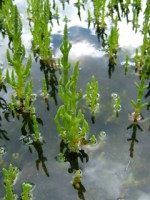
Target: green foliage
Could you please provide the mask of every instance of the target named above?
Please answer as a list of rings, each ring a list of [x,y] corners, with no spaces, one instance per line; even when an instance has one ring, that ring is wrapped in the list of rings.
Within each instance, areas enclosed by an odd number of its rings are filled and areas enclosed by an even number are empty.
[[[9,169],[8,170],[4,168],[3,167],[2,171],[5,177],[5,180],[9,180],[11,184],[13,184],[19,171],[16,167],[15,169],[11,163],[9,166]]]
[[[79,100],[82,98],[82,90],[81,90],[78,92],[76,92],[76,90],[78,79],[79,74],[78,67],[79,63],[77,61],[75,65],[76,66],[74,66],[72,75],[68,81],[65,86],[65,89],[60,83],[59,88],[59,94],[64,103],[65,107],[68,111],[70,111],[74,113],[76,113],[76,112],[78,105]]]
[[[79,189],[80,187],[80,186],[82,179],[82,171],[80,170],[76,170],[75,174],[73,175],[71,183],[75,188]]]
[[[129,57],[130,56],[126,55],[125,63],[124,67],[124,71],[125,75],[127,75],[129,66]]]
[[[11,184],[9,180],[5,180],[5,189],[6,191],[5,200],[15,200],[16,199],[16,195],[13,193],[13,189]]]
[[[95,25],[97,24],[98,26],[105,27],[106,23],[105,22],[105,16],[106,16],[105,12],[106,8],[105,9],[106,1],[107,0],[101,1],[97,0],[93,0],[94,10],[94,17]]]
[[[16,7],[15,9],[16,6],[14,5],[12,0],[4,0],[4,2],[2,4],[2,11],[4,18],[4,26],[8,35],[10,41],[12,41],[15,35],[15,28],[14,23],[11,22],[14,22],[15,18],[15,11]],[[22,29],[22,27],[19,28]]]
[[[106,0],[102,1],[97,0],[93,0],[93,9],[94,7],[93,16],[90,11],[89,9],[88,12],[88,29],[90,26],[91,22],[93,22],[93,24],[96,30],[97,38],[98,36],[98,40],[99,42],[101,38],[102,40],[102,46],[105,46],[105,41],[106,37],[105,30],[107,25],[106,24],[106,15],[107,17],[106,9],[107,5],[106,7]]]
[[[93,75],[91,79],[91,80],[92,81],[87,83],[86,94],[86,103],[91,111],[92,113],[92,117],[96,118],[95,117],[95,112],[97,109],[99,105],[98,101],[99,99],[99,95],[98,90],[99,88],[98,81],[95,80],[95,76]]]
[[[90,143],[91,145],[95,145],[97,142],[97,140],[95,136],[96,135],[92,135],[90,139]]]
[[[150,1],[147,1],[146,6],[144,13],[144,18],[142,31],[143,35],[143,43],[140,47],[140,49],[136,49],[135,60],[136,71],[139,71],[139,76],[142,72],[143,68],[146,68],[143,70],[146,70],[146,78],[149,77],[150,71],[150,58],[149,60],[150,54],[150,48],[149,31],[149,27],[150,9],[149,10],[150,6]]]
[[[115,114],[116,112],[116,117],[120,116],[119,115],[120,110],[121,112],[121,100],[119,95],[115,93],[111,93],[113,94],[111,95],[112,97],[113,103],[113,107]]]
[[[84,118],[84,115],[83,115],[81,110],[78,111],[77,115],[73,114],[75,113],[68,112],[64,105],[62,105],[58,110],[56,115],[55,118],[56,125],[59,132],[63,140],[68,146],[68,147],[71,151],[75,151],[75,152],[79,151],[80,147],[80,144],[83,142],[81,141],[86,139],[86,135],[89,129],[88,126],[88,124]]]
[[[45,101],[48,97],[47,84],[45,78],[43,78],[42,81],[42,87],[43,85],[42,89]]]
[[[11,163],[9,166],[9,169],[8,170],[4,168],[3,167],[2,172],[5,177],[4,181],[6,193],[5,198],[7,200],[14,200],[15,198],[15,194],[13,193],[13,189],[12,187],[16,178],[17,175],[19,171],[16,167],[15,169]]]
[[[67,145],[70,150],[71,151],[78,152],[80,149],[80,145],[86,141],[87,139],[87,134],[89,130],[88,124],[84,117],[83,113],[82,112],[80,108],[78,111],[78,105],[79,101],[82,97],[82,89],[78,92],[76,91],[78,80],[79,73],[78,68],[79,63],[77,61],[74,66],[72,74],[69,79],[68,75],[70,66],[70,65],[68,57],[72,45],[70,44],[68,40],[67,23],[65,23],[64,32],[63,41],[60,46],[60,49],[63,55],[64,56],[60,59],[60,63],[61,67],[60,70],[62,70],[62,74],[60,78],[59,85],[59,94],[63,102],[63,105],[59,107],[59,108],[55,117],[55,121],[57,128],[57,129],[61,136],[63,141]],[[67,18],[65,18],[65,22],[67,21]],[[93,137],[92,139],[92,143],[94,141]]]
[[[14,168],[12,164],[10,164],[8,170],[5,168],[2,169],[2,172],[5,178],[4,181],[4,183],[6,194],[4,198],[6,200],[15,200],[17,195],[15,193],[14,195],[13,189],[13,185],[17,176],[17,175],[19,171],[19,169],[18,168]],[[31,194],[30,194],[32,189],[32,185],[27,183],[24,183],[23,181],[22,186],[23,190],[22,195],[22,200],[31,200]]]
[[[22,200],[31,200],[31,194],[30,194],[32,189],[32,185],[28,183],[23,182],[22,185],[23,192],[22,193]]]
[[[51,28],[49,27],[49,23],[51,16],[51,5],[49,1],[50,0],[43,0],[45,1],[39,0],[28,0],[28,5],[27,12],[29,17],[32,20],[33,24],[30,29],[33,36],[32,44],[32,48],[35,55],[38,54],[39,57],[40,55],[41,60],[47,60],[52,59],[52,52],[50,47],[51,41]]]
[[[14,27],[8,26],[8,35],[11,33],[13,52],[11,53],[7,48],[6,57],[7,55],[8,64],[14,68],[11,71],[7,69],[6,72],[6,80],[9,85],[15,90],[17,98],[19,102],[16,101],[14,96],[12,97],[12,101],[16,107],[25,107],[25,103],[27,107],[27,99],[28,101],[28,106],[31,99],[31,95],[33,86],[32,79],[28,82],[27,79],[30,75],[32,60],[30,55],[25,65],[23,63],[25,56],[25,48],[23,44],[21,39],[22,25],[21,18],[17,8],[17,6],[12,4],[11,10],[9,11],[13,13],[11,20],[11,25]],[[9,17],[8,19],[6,18],[5,20],[6,24],[9,24]],[[26,103],[23,102],[26,101]]]
[[[62,85],[65,86],[68,80],[68,71],[70,67],[69,58],[68,58],[70,50],[72,46],[72,44],[68,41],[68,37],[67,22],[67,17],[65,17],[65,23],[63,36],[63,40],[60,46],[60,49],[63,55],[63,56],[60,61],[60,64],[63,72],[63,76],[61,82]]]
[[[2,89],[6,92],[7,92],[5,84],[5,80],[2,73],[2,69],[0,69],[0,92]]]
[[[118,23],[118,19],[117,17],[112,21],[114,22],[114,26],[112,26],[110,34],[108,38],[108,44],[109,58],[110,62],[112,62],[113,64],[114,60],[114,55],[116,55],[119,44],[118,45],[119,34],[119,30],[117,25]]]
[[[148,88],[148,85],[145,85],[145,80],[146,74],[144,69],[142,72],[141,81],[140,79],[140,83],[139,85],[136,81],[135,84],[136,88],[137,86],[138,92],[137,99],[136,101],[132,100],[131,101],[132,104],[135,110],[134,113],[134,119],[133,119],[136,123],[138,120],[139,119],[140,119],[141,110],[147,106],[149,104],[147,103],[142,103],[143,93],[144,95],[144,90]]]
[[[84,118],[84,115],[83,115],[81,110],[77,111],[77,109],[78,103],[82,96],[82,92],[77,93],[76,90],[77,83],[78,79],[78,62],[74,67],[72,76],[71,76],[66,85],[64,90],[63,85],[60,85],[59,92],[60,96],[62,99],[64,103],[64,105],[60,106],[55,117],[55,120],[58,131],[62,137],[62,138],[67,145],[68,143],[68,148],[72,151],[77,151],[79,150],[81,141],[86,138],[86,133],[88,132],[89,128],[88,129],[88,124]]]
[[[38,125],[36,116],[34,113],[33,118],[33,127],[35,138],[36,143],[37,142],[40,142],[41,138],[38,128]]]

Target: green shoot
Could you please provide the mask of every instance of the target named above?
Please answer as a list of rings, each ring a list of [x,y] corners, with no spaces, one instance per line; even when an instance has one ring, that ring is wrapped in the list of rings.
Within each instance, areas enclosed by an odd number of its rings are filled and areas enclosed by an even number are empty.
[[[72,44],[68,41],[68,37],[67,22],[67,17],[65,17],[65,24],[64,29],[63,40],[60,46],[60,49],[63,55],[63,57],[61,59],[61,63],[63,74],[62,81],[62,85],[65,86],[68,80],[68,71],[70,67],[69,59],[68,58],[70,50],[72,46]]]
[[[133,112],[131,116],[129,116],[130,119],[136,123],[138,123],[141,119],[141,110],[147,106],[149,104],[147,103],[142,103],[143,93],[144,95],[144,90],[148,88],[148,85],[145,85],[145,80],[146,74],[143,69],[142,73],[143,72],[140,82],[140,83],[139,85],[136,81],[135,84],[136,88],[137,86],[138,92],[137,99],[136,101],[132,100],[131,101],[132,104],[134,108],[134,114]]]
[[[117,118],[119,115],[120,110],[121,112],[121,104],[120,95],[119,97],[116,93],[112,93],[111,97],[112,95],[113,104],[113,108],[116,115]]]
[[[79,189],[80,187],[80,186],[82,179],[82,171],[80,170],[76,170],[75,174],[73,176],[71,183],[75,188]]]
[[[22,193],[22,200],[31,200],[32,198],[31,197],[32,185],[28,183],[23,182],[22,185],[23,192]]]
[[[110,33],[110,34],[108,38],[108,43],[109,59],[110,63],[114,63],[115,62],[114,57],[116,55],[119,44],[118,43],[119,35],[118,22],[118,18],[116,17],[113,21],[114,23],[114,27],[113,25]]]
[[[130,56],[126,55],[125,63],[124,67],[124,71],[125,75],[127,75],[129,66],[129,57]]]
[[[90,84],[89,82],[87,83],[86,94],[86,103],[91,111],[92,113],[92,118],[93,120],[91,121],[96,121],[94,120],[95,118],[95,113],[99,106],[98,99],[99,101],[99,96],[100,96],[98,92],[98,81],[96,81],[94,75],[93,75],[91,79],[91,80]]]
[[[23,61],[25,57],[25,48],[21,40],[22,24],[20,15],[16,5],[13,5],[11,9],[13,9],[10,11],[14,13],[13,18],[11,18],[11,24],[13,25],[13,29],[12,30],[11,27],[7,27],[11,29],[8,29],[9,32],[11,32],[12,42],[13,51],[11,54],[7,48],[7,56],[8,64],[13,67],[12,71],[10,72],[7,68],[6,73],[6,80],[9,85],[15,90],[18,101],[18,103],[14,96],[12,100],[15,104],[14,106],[16,106],[22,108],[24,107],[24,101],[25,99],[29,101],[31,100],[30,96],[31,96],[33,84],[31,79],[28,83],[27,80],[28,76],[29,77],[31,69],[31,62],[32,64],[31,56],[29,56],[29,57],[26,64],[23,64]],[[6,22],[8,21],[7,17],[6,19],[5,18]]]
[[[42,81],[42,87],[43,85],[42,89],[44,98],[46,101],[48,98],[47,84],[45,78],[43,78]]]
[[[38,125],[35,113],[33,116],[33,128],[35,137],[35,141],[38,142],[40,142],[41,138],[38,128]]]
[[[4,168],[3,167],[2,172],[5,177],[4,181],[6,193],[5,198],[7,200],[15,200],[15,196],[17,196],[13,193],[13,189],[12,187],[19,171],[16,167],[15,169],[11,163],[9,166],[9,169],[8,170]]]

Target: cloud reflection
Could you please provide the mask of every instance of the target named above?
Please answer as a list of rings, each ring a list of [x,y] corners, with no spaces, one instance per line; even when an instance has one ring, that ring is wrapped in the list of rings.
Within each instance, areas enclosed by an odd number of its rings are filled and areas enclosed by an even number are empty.
[[[122,173],[125,168],[123,165],[124,164],[116,163],[115,163],[111,161],[102,160],[98,160],[94,159],[96,160],[92,160],[92,162],[87,163],[86,169],[85,169],[84,173],[87,184],[87,186],[86,187],[89,192],[93,190],[94,188],[95,192],[95,199],[99,199],[103,197],[103,199],[107,199],[111,197],[113,199],[117,199],[120,195],[121,190],[122,186],[122,176],[126,176],[125,172],[124,174]]]

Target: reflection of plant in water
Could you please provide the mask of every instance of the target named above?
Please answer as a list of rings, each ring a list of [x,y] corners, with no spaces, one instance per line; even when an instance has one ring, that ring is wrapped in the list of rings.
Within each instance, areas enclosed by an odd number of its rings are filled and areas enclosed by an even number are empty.
[[[128,127],[127,126],[127,130],[132,128],[133,129],[131,138],[127,139],[127,141],[131,141],[131,144],[129,149],[130,153],[130,157],[132,158],[134,154],[134,148],[135,142],[139,142],[138,141],[136,137],[136,133],[138,128],[140,131],[143,131],[139,125],[134,123],[132,124]]]
[[[121,20],[119,8],[120,4],[119,6],[120,2],[119,0],[119,2],[116,0],[110,0],[108,4],[109,11],[109,15],[113,18],[111,19],[114,19],[114,11],[118,12],[117,13],[118,19]],[[122,6],[121,7],[122,9]]]
[[[82,184],[82,171],[79,169],[78,171],[77,169],[73,175],[71,183],[74,187],[77,191],[78,189],[78,197],[83,200],[85,200],[84,194],[86,191],[86,190]]]
[[[44,154],[42,146],[44,144],[44,140],[43,143],[39,142],[41,143],[37,142],[33,142],[32,144],[36,151],[37,151],[38,155],[38,159],[36,161],[36,167],[38,171],[39,169],[39,165],[41,162],[42,168],[43,170],[46,175],[49,176],[49,173],[46,166],[45,162],[47,162],[47,157],[44,156]],[[31,145],[30,147],[31,152],[32,154]]]
[[[147,92],[145,95],[145,99],[146,98],[150,96],[150,82],[147,88],[148,91]],[[150,101],[147,106],[148,111],[150,108]]]
[[[85,158],[86,162],[88,162],[88,155],[83,151],[85,150],[79,150],[78,152],[74,152],[70,151],[70,150],[64,141],[62,140],[60,144],[60,153],[58,155],[58,160],[62,162],[69,162],[70,166],[68,170],[69,173],[74,173],[73,176],[71,183],[78,192],[78,197],[83,200],[85,200],[84,194],[86,191],[85,187],[83,186],[81,180],[82,182],[82,172],[80,168],[79,167],[79,158],[81,162],[83,162]]]
[[[0,112],[1,110],[0,115],[0,120],[2,120],[2,118],[1,114],[3,114],[6,120],[6,121],[10,122],[9,121],[10,107],[9,106],[5,100],[5,98],[4,100],[1,96],[0,99]],[[0,132],[5,138],[5,133],[8,133],[4,131],[4,133],[1,129],[2,132]],[[7,138],[8,139],[6,136],[5,140]],[[1,127],[1,123],[0,125]]]
[[[47,110],[49,110],[49,106],[48,97],[49,95],[53,98],[56,105],[57,105],[57,100],[56,95],[58,91],[57,85],[58,87],[58,81],[56,75],[56,70],[57,70],[55,62],[50,66],[46,64],[44,64],[41,60],[40,63],[41,65],[40,70],[44,72],[44,78],[43,80],[45,81],[42,81],[43,85],[43,91],[44,99],[46,103],[47,107]],[[51,91],[50,89],[51,86]]]
[[[41,119],[36,117],[35,113],[26,113],[22,115],[23,119],[21,131],[22,131],[22,136],[20,138],[25,144],[29,145],[29,149],[32,154],[32,149],[31,147],[33,146],[37,152],[38,156],[38,159],[36,161],[36,166],[37,170],[39,170],[39,166],[40,162],[42,164],[42,168],[47,176],[49,176],[48,170],[47,169],[45,163],[47,160],[47,158],[43,155],[43,151],[42,146],[44,143],[44,141],[39,132],[38,125],[39,124],[43,125],[43,123]],[[28,127],[28,131],[27,129]]]
[[[9,140],[9,138],[7,136],[7,131],[4,130],[0,128],[0,139],[5,138],[5,140]],[[0,109],[3,108],[1,109],[5,109],[5,104],[7,107],[6,101],[0,97]],[[7,120],[8,122],[8,118],[7,114],[9,113],[4,113],[6,121]],[[0,126],[1,128],[1,123],[2,119],[1,112],[0,114]]]
[[[81,19],[81,11],[80,13],[81,7],[84,9],[84,3],[81,2],[81,0],[77,0],[76,4],[75,2],[74,4],[76,8],[77,6],[78,12],[77,13],[79,17],[80,21]]]
[[[43,125],[43,123],[41,119],[36,117],[36,113],[34,112],[34,108],[32,108],[32,111],[28,113],[21,113],[21,115],[23,119],[22,124],[23,124],[21,129],[22,133],[23,136],[21,138],[24,142],[28,144],[32,144],[34,142],[40,143],[42,142],[42,138],[40,132],[39,133],[38,123],[42,125]],[[27,129],[28,127],[28,131]]]
[[[91,111],[92,113],[92,119],[91,117],[93,124],[95,121],[95,113],[99,106],[98,99],[99,101],[99,96],[100,96],[98,92],[98,81],[96,81],[94,75],[93,75],[91,79],[91,80],[92,81],[87,83],[86,94],[86,103]]]
[[[69,173],[71,173],[75,170],[79,170],[80,169],[79,166],[79,160],[78,160],[79,158],[82,163],[84,161],[84,158],[87,163],[89,159],[89,158],[87,154],[83,151],[85,150],[80,150],[77,152],[70,151],[70,150],[67,145],[63,140],[61,140],[60,147],[60,153],[58,155],[58,160],[60,161],[69,162],[70,166],[68,170]]]

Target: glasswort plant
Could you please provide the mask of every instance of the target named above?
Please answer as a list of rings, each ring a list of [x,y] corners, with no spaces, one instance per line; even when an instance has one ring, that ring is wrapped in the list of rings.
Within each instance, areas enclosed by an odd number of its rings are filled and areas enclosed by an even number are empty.
[[[86,94],[85,99],[86,97],[86,103],[91,111],[92,113],[92,119],[91,117],[93,124],[95,121],[95,113],[96,111],[99,107],[99,102],[98,104],[99,96],[100,96],[98,92],[99,87],[98,85],[98,81],[95,80],[95,76],[93,75],[91,79],[91,80],[92,81],[87,83]]]

